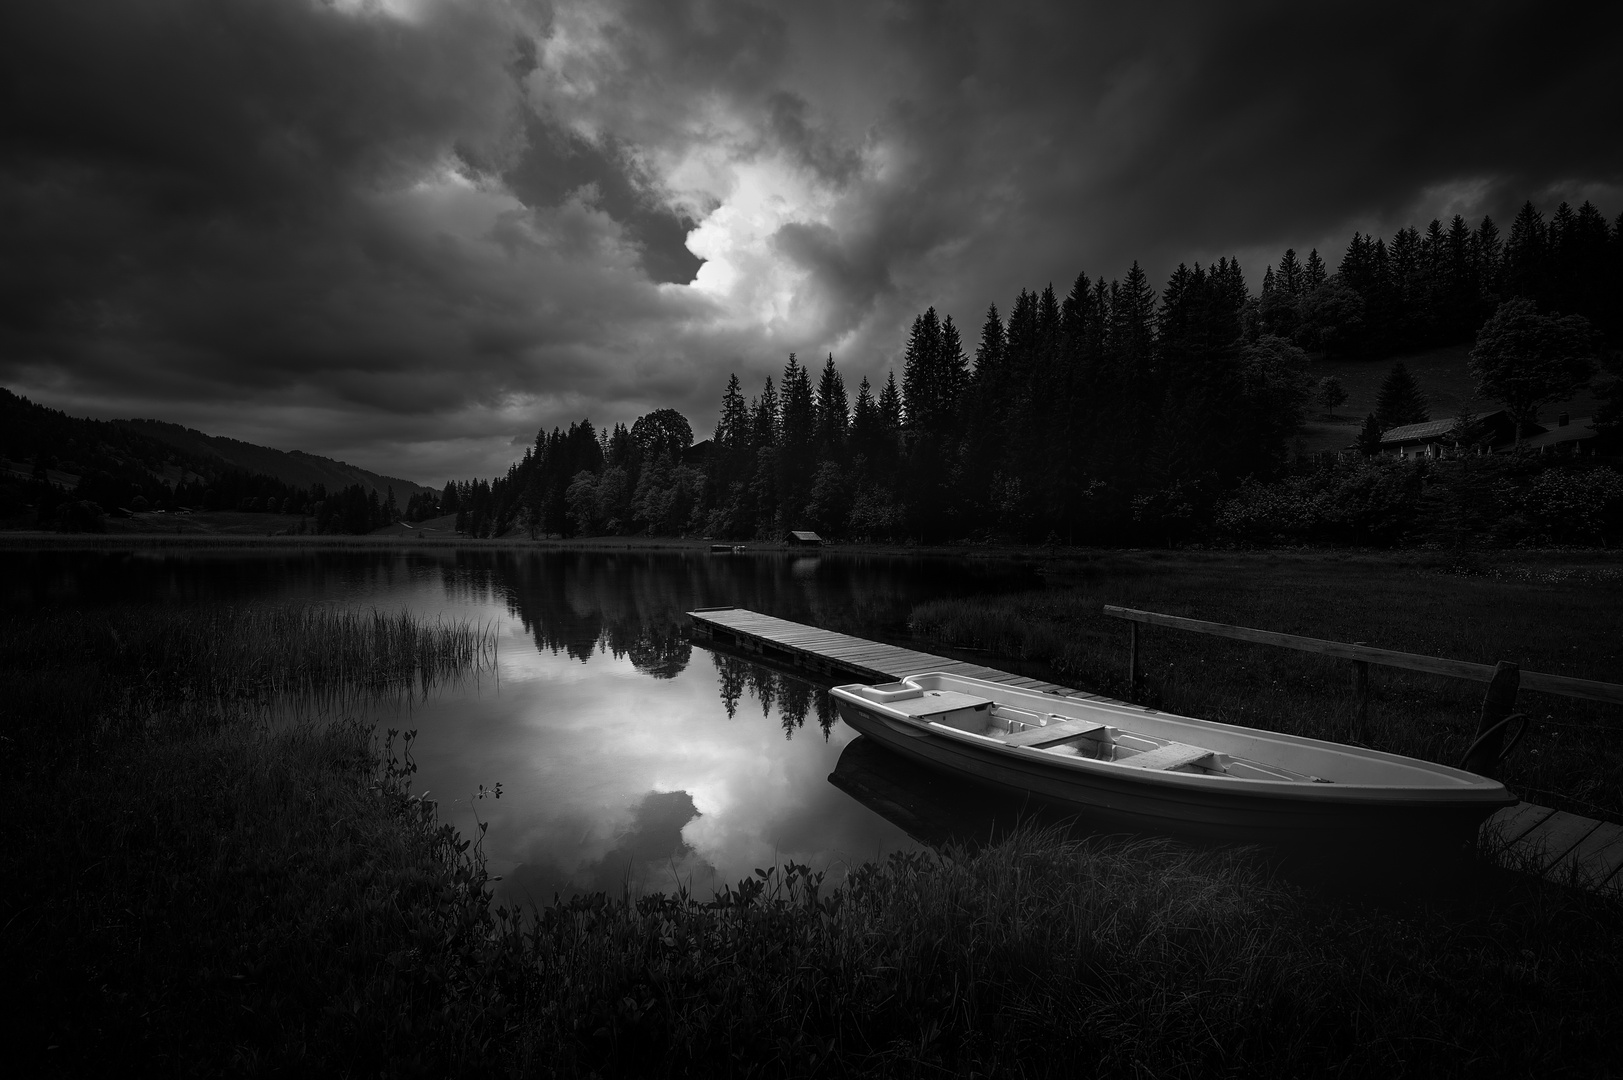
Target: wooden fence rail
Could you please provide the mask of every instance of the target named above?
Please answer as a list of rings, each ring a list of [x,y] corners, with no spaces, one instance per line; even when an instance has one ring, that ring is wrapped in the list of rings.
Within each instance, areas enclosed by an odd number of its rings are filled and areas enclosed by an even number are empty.
[[[1139,674],[1137,624],[1160,625],[1193,632],[1331,656],[1356,662],[1355,675],[1359,690],[1367,694],[1367,664],[1375,664],[1489,683],[1497,670],[1495,666],[1434,657],[1199,620],[1109,605],[1102,608],[1105,615],[1126,620],[1133,624],[1129,653],[1129,683],[1136,688]],[[1614,704],[1623,706],[1623,685],[1529,671],[1520,671],[1520,688]]]

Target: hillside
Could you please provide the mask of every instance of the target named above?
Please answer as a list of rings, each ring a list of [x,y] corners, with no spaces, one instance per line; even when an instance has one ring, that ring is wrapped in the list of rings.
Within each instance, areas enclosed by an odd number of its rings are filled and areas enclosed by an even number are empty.
[[[1452,418],[1465,405],[1478,412],[1499,407],[1495,404],[1474,397],[1474,380],[1466,366],[1470,346],[1464,344],[1378,360],[1346,360],[1314,359],[1308,371],[1314,384],[1327,375],[1337,375],[1348,395],[1348,401],[1337,409],[1333,417],[1326,417],[1316,403],[1309,406],[1309,420],[1304,433],[1304,454],[1348,448],[1357,436],[1366,416],[1374,411],[1380,387],[1395,363],[1402,361],[1428,401],[1430,417],[1435,420]],[[1600,404],[1587,389],[1565,402],[1541,409],[1540,420],[1548,422],[1564,411],[1574,418],[1592,416]]]
[[[382,475],[336,460],[299,451],[284,451],[252,444],[221,436],[213,436],[176,424],[150,419],[113,420],[122,428],[172,446],[193,458],[216,459],[239,471],[271,476],[293,487],[307,489],[321,483],[331,492],[357,484],[384,497],[391,486],[402,506],[412,495],[436,489],[401,478]]]
[[[339,461],[295,451],[287,452],[215,436],[156,420],[99,421],[73,416],[38,404],[0,387],[0,481],[10,484],[25,483],[40,462],[52,483],[72,492],[86,475],[98,476],[101,488],[114,485],[119,492],[132,492],[154,483],[213,482],[228,472],[269,477],[291,488],[308,489],[319,482],[333,492],[358,484],[384,498],[391,485],[401,505],[413,495],[430,489],[408,480],[384,476]]]

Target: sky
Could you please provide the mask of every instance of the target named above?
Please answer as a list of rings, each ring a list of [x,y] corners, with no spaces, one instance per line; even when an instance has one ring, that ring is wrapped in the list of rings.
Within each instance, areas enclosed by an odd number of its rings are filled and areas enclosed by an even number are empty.
[[[707,438],[730,373],[750,396],[794,354],[817,369],[831,354],[849,389],[897,370],[911,320],[929,305],[954,318],[971,349],[991,303],[1005,313],[1021,288],[1068,290],[1079,273],[1117,279],[1136,259],[1158,286],[1177,265],[1237,256],[1253,286],[1287,248],[1320,248],[1333,270],[1354,229],[1379,235],[1457,213],[1507,226],[1519,205],[1591,201],[1612,221],[1623,211],[1622,5],[1124,2],[1015,3],[683,0],[77,0],[0,6],[0,385],[75,416],[157,418],[280,449],[301,449],[426,484],[503,473],[542,430],[589,418],[599,428],[675,407]]]

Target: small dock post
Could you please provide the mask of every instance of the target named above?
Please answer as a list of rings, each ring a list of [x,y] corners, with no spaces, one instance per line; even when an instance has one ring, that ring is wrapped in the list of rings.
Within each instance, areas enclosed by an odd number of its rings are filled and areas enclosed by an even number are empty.
[[[1370,662],[1363,659],[1355,659],[1352,663],[1352,741],[1368,744],[1368,726],[1370,726]]]
[[[1139,652],[1139,631],[1137,622],[1129,622],[1130,631],[1128,677],[1128,699],[1137,699],[1138,691],[1140,675]]]

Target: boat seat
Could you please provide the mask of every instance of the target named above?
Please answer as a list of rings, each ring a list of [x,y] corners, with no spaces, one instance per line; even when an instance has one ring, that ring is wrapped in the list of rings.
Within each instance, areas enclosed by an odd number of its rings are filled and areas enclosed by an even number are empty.
[[[1214,750],[1187,744],[1173,742],[1120,760],[1118,764],[1145,769],[1168,770],[1192,764],[1213,756]]]
[[[1096,735],[1104,732],[1107,725],[1091,721],[1079,720],[1065,720],[1042,727],[1029,728],[1019,732],[998,737],[1005,745],[1039,747],[1064,742],[1075,738]]]

